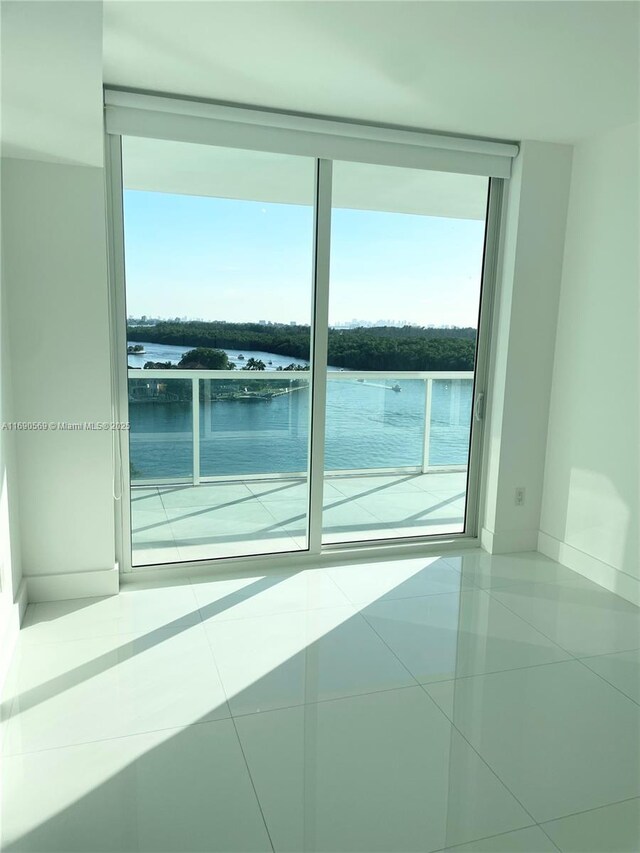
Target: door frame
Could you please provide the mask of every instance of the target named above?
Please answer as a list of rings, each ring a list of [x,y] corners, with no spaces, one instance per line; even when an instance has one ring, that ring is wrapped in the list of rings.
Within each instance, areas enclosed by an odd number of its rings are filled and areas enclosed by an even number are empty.
[[[391,559],[477,547],[482,488],[486,405],[489,388],[489,364],[497,272],[501,248],[501,218],[507,178],[489,177],[474,372],[473,400],[467,473],[465,519],[463,532],[322,545],[322,514],[327,367],[332,174],[332,160],[315,158],[313,293],[311,325],[311,374],[308,487],[308,548],[290,552],[261,554],[139,566],[132,567],[129,438],[127,430],[119,430],[114,441],[114,504],[116,539],[116,557],[121,573],[180,575],[256,567],[285,566],[293,569],[330,563]],[[105,148],[111,362],[113,422],[129,422],[126,305],[126,277],[124,231],[121,133],[105,131]]]

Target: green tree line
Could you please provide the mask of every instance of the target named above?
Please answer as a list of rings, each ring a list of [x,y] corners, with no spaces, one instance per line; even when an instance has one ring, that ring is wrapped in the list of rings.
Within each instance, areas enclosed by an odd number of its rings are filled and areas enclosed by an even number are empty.
[[[329,330],[328,360],[331,365],[352,369],[375,370],[473,370],[476,330],[472,328],[435,328],[411,326],[397,327],[379,326]],[[194,321],[163,321],[151,326],[128,325],[127,334],[129,340],[197,348],[219,349],[258,350],[306,360],[310,358],[310,327],[302,325],[263,325],[256,323],[234,323]]]

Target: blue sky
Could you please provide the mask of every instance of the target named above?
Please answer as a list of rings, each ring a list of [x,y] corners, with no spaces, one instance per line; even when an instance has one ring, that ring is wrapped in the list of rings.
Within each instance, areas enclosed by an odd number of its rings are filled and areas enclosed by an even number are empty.
[[[309,322],[311,301],[312,228],[313,214],[310,207],[127,190],[125,194],[125,236],[127,283],[127,314],[135,316],[186,317],[235,322],[264,320],[278,322]],[[332,246],[330,322],[334,326],[352,320],[403,320],[422,325],[476,325],[477,318],[484,222],[413,215],[337,209],[332,213]]]

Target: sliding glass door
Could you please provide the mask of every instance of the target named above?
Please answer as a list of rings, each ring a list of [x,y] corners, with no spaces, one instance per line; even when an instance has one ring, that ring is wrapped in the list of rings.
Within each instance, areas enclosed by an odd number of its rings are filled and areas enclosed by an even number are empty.
[[[488,231],[489,177],[277,153],[124,135],[111,147],[123,236],[121,350],[127,378],[121,384],[121,408],[131,424],[124,461],[129,486],[123,550],[132,567],[275,554],[310,552],[365,543],[412,541],[473,532],[473,484],[479,466],[479,351],[487,350],[479,323]]]
[[[310,340],[312,295],[314,159],[166,141],[124,137],[122,148],[126,283],[131,543],[133,566],[307,549],[310,421]]]
[[[484,177],[348,162],[333,163],[328,365],[327,379],[323,543],[330,544],[464,532],[474,375],[489,181]]]

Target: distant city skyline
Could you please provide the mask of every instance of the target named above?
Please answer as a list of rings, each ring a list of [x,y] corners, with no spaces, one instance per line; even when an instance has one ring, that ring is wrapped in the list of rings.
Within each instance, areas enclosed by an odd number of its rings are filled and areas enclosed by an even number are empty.
[[[277,204],[127,190],[124,195],[127,296],[127,313],[132,316],[195,317],[208,321],[294,323],[308,325],[311,317],[313,212],[310,206]],[[485,222],[372,211],[336,209],[332,210],[330,326],[402,325],[476,327],[477,320]]]
[[[331,324],[331,328],[361,328],[385,326],[402,328],[408,326],[419,328],[423,326],[406,320],[399,320],[381,319],[374,321],[353,319],[347,321]],[[160,322],[236,322],[227,320],[222,321],[217,318],[206,319],[202,317],[178,316],[160,316],[144,315],[136,316],[132,314],[127,314],[127,322],[133,322],[138,321],[150,324]],[[293,321],[275,321],[259,319],[243,322],[277,326],[288,325],[301,325]],[[463,328],[463,327],[447,324],[440,325],[428,324],[425,328]]]

